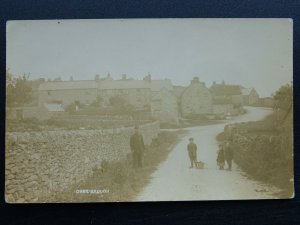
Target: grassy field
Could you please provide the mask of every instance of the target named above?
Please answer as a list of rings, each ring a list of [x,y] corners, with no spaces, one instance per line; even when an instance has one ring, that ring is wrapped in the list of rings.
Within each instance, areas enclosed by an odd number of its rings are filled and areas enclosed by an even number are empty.
[[[127,158],[117,161],[108,162],[104,161],[101,164],[101,168],[95,168],[93,172],[92,176],[86,178],[85,180],[70,187],[66,190],[55,193],[49,197],[40,200],[42,201],[53,202],[104,202],[127,201],[133,201],[136,197],[150,181],[151,174],[156,170],[158,165],[165,160],[172,149],[177,142],[179,133],[177,132],[161,132],[157,138],[153,141],[151,145],[146,148],[143,163],[143,168],[137,169],[133,169],[131,155],[128,154]],[[80,190],[109,190],[109,193],[96,194],[90,193],[76,193]]]

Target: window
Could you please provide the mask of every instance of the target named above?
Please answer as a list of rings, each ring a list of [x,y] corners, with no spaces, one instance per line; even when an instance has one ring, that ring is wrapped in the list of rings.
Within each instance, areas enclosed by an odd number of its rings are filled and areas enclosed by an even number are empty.
[[[47,94],[50,95],[51,95],[51,91],[47,91]]]

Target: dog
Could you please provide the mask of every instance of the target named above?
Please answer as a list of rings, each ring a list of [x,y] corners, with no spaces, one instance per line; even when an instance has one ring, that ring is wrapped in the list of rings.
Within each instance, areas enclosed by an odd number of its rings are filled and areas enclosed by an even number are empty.
[[[197,161],[199,162],[196,162],[196,168],[199,169],[204,169],[205,163],[201,161]]]

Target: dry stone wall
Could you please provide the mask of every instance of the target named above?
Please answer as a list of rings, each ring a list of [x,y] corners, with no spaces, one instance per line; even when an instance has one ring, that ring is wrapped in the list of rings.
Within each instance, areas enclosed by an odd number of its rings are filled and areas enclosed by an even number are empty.
[[[273,125],[267,125],[267,121],[259,121],[257,122],[251,122],[226,126],[224,132],[224,137],[230,141],[230,146],[234,152],[234,160],[240,168],[256,179],[275,184],[282,188],[288,186],[292,192],[293,186],[293,139],[292,130],[288,130],[283,128],[276,130]]]
[[[91,175],[93,167],[101,167],[101,162],[104,160],[110,161],[119,159],[126,156],[130,151],[129,140],[130,136],[133,132],[133,127],[97,130],[66,130],[33,132],[6,132],[6,157],[5,180],[5,191],[6,201],[11,202],[39,202],[47,196],[51,195],[57,190],[62,190],[77,182],[84,180],[87,176]],[[149,145],[159,132],[159,122],[154,122],[140,126],[140,130],[144,138],[145,144]]]

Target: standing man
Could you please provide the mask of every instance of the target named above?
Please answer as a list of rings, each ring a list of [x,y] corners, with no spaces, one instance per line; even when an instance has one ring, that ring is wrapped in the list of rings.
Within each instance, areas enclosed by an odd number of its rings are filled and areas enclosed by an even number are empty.
[[[225,155],[224,146],[223,144],[219,144],[219,149],[217,159],[217,163],[219,167],[219,170],[224,170],[225,160]]]
[[[143,137],[139,132],[139,127],[137,126],[135,126],[134,130],[135,130],[133,135],[130,138],[130,144],[131,150],[133,157],[133,164],[134,168],[141,168],[143,167],[142,162],[143,153],[145,149],[144,140],[143,142]]]
[[[194,139],[193,138],[189,138],[189,145],[188,143],[187,148],[191,164],[191,167],[189,168],[193,168],[193,164],[194,166],[194,163],[196,168],[197,156],[197,146],[194,142]]]
[[[230,145],[229,141],[227,141],[225,145],[225,158],[228,165],[228,169],[226,169],[231,171],[232,169],[233,152],[233,150],[231,146]]]

